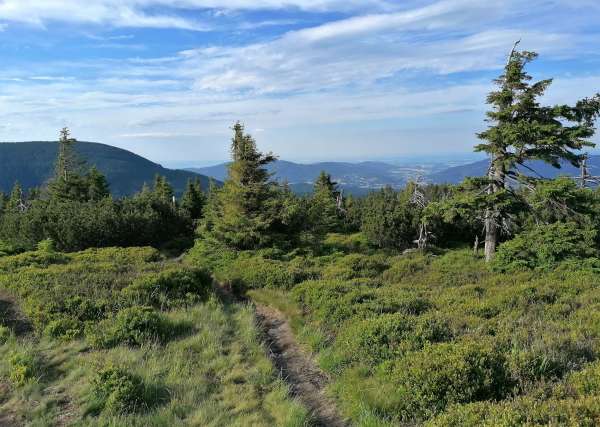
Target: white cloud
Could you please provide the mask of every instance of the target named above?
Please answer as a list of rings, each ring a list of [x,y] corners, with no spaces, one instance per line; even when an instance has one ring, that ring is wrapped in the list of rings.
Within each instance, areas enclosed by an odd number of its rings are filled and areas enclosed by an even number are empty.
[[[261,147],[288,157],[311,150],[330,158],[340,152],[339,137],[357,153],[377,154],[429,148],[449,144],[467,150],[477,130],[483,126],[484,99],[492,84],[476,72],[499,69],[515,39],[522,38],[522,48],[540,51],[542,59],[575,58],[597,46],[598,35],[592,32],[582,35],[568,25],[566,17],[550,25],[541,5],[549,0],[486,2],[471,0],[443,0],[409,8],[405,1],[403,11],[384,1],[288,0],[227,1],[228,9],[297,7],[308,10],[357,10],[357,16],[287,33],[264,41],[243,44],[202,47],[181,52],[167,52],[164,57],[54,62],[46,62],[39,77],[17,69],[0,69],[0,126],[4,124],[2,139],[46,139],[55,135],[57,129],[69,123],[78,138],[115,144],[159,159],[222,158],[227,154],[228,127],[239,118],[260,134]],[[183,8],[214,7],[216,12],[223,0],[89,0],[89,9],[74,0],[0,0],[0,20],[27,22],[40,25],[52,20],[138,26],[172,26],[183,28],[201,24],[190,18],[164,14],[166,9],[153,8],[150,16],[147,8],[160,5]],[[600,76],[558,78],[548,97],[553,102],[570,102],[593,93],[600,85]],[[366,131],[385,121],[401,123],[380,139]],[[540,7],[540,15],[532,19],[527,10]],[[73,13],[61,17],[70,4]],[[119,42],[108,36],[98,41]],[[357,123],[370,123],[360,130]]]
[[[86,0],[84,5],[80,0],[2,0],[0,4],[0,21],[25,23],[41,27],[50,22],[65,22],[110,25],[116,27],[174,28],[198,31],[205,31],[211,29],[206,23],[190,18],[182,17],[178,12],[185,10],[201,11],[206,9],[219,10],[240,10],[285,9],[293,8],[309,11],[347,11],[374,10],[389,10],[395,7],[383,0],[217,0]],[[0,32],[4,24],[0,22]],[[275,22],[264,21],[269,25]]]
[[[5,0],[0,3],[0,21],[19,22],[43,27],[47,22],[66,22],[90,24],[104,24],[116,27],[174,28],[198,31],[204,31],[208,29],[206,25],[197,21],[180,17],[175,15],[161,14],[147,14],[137,1],[117,0],[87,0],[84,5],[78,0]]]

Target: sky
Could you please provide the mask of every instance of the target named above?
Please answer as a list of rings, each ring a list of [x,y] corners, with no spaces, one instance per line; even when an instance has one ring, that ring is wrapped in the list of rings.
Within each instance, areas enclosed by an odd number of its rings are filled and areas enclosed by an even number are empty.
[[[124,148],[166,165],[203,165],[227,159],[232,124],[240,119],[263,151],[272,151],[287,161],[356,160],[469,153],[477,141],[476,133],[485,128],[486,94],[494,88],[492,80],[499,75],[514,42],[520,38],[522,49],[537,51],[541,56],[528,69],[535,79],[555,78],[544,100],[549,103],[570,103],[600,91],[600,0],[85,0],[0,0],[0,141],[55,140],[61,127],[68,126],[76,139],[101,142]]]

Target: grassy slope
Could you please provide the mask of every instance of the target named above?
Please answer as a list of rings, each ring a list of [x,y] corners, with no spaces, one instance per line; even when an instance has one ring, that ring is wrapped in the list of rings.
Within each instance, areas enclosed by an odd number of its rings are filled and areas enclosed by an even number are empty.
[[[287,387],[278,377],[265,353],[254,325],[253,309],[246,304],[224,303],[212,295],[207,301],[169,310],[163,314],[170,323],[192,325],[185,334],[170,339],[164,343],[149,341],[139,346],[120,345],[107,349],[92,349],[83,338],[70,340],[53,339],[39,332],[50,319],[37,316],[36,333],[18,337],[11,335],[6,343],[0,346],[0,411],[10,422],[38,426],[46,425],[161,426],[191,425],[204,426],[300,426],[308,424],[308,416],[305,409],[288,397]],[[109,249],[69,255],[67,261],[60,257],[31,253],[26,256],[0,258],[1,286],[8,288],[21,304],[27,315],[34,315],[42,303],[46,313],[52,311],[49,307],[72,294],[84,295],[92,302],[106,297],[116,300],[121,289],[142,272],[159,271],[174,267],[169,263],[158,261],[150,249],[133,249],[117,250],[114,254]],[[127,414],[112,413],[99,409],[92,392],[92,384],[98,370],[108,366],[116,366],[142,378],[153,403],[142,410]],[[34,377],[20,386],[10,379],[15,369],[10,360],[14,354],[34,355],[38,364]],[[24,278],[40,278],[44,286],[38,284],[27,290],[29,282]],[[58,299],[50,302],[53,290]]]

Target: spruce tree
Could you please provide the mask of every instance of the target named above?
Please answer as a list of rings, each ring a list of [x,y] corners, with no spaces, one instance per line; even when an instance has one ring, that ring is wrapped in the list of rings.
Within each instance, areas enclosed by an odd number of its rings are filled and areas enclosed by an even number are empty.
[[[487,102],[494,108],[487,114],[490,127],[477,136],[484,141],[475,147],[476,151],[489,153],[491,161],[488,173],[487,190],[489,205],[485,212],[485,253],[487,262],[493,258],[499,238],[499,229],[504,219],[495,201],[504,200],[512,185],[523,184],[527,179],[517,171],[517,166],[528,168],[527,162],[534,160],[541,160],[555,167],[560,167],[561,160],[565,160],[577,166],[583,157],[580,150],[595,145],[588,141],[594,133],[593,122],[599,110],[600,96],[580,101],[574,106],[562,105],[544,106],[539,103],[539,99],[551,84],[551,78],[531,83],[531,76],[525,72],[525,66],[538,56],[535,52],[512,50],[503,74],[495,81],[499,88],[488,95]]]
[[[48,186],[50,197],[55,200],[76,200],[80,201],[87,199],[86,183],[81,173],[83,163],[74,150],[74,146],[77,141],[70,136],[70,132],[68,128],[63,128],[60,132],[60,138],[58,142],[58,153],[56,162],[54,175]]]
[[[258,151],[255,140],[244,131],[244,126],[238,122],[233,127],[234,134],[231,145],[231,152],[232,162],[229,166],[228,176],[223,187],[215,193],[216,200],[209,201],[210,211],[207,224],[211,228],[210,232],[216,239],[229,246],[238,249],[253,249],[271,244],[273,240],[273,228],[278,220],[277,204],[275,202],[274,185],[270,180],[270,175],[265,166],[274,161],[275,157],[271,154],[264,154]]]
[[[193,219],[197,219],[201,218],[206,201],[206,197],[202,191],[199,179],[193,180],[189,179],[186,186],[186,189],[182,197],[180,206],[182,210],[184,210],[189,217]]]
[[[13,213],[16,212],[20,212],[24,211],[26,206],[22,188],[18,180],[14,185],[12,189],[9,197],[6,203],[5,211]]]
[[[166,179],[165,177],[157,174],[155,177],[153,192],[153,194],[156,200],[166,205],[168,204],[171,205],[173,204],[173,199],[174,193],[173,188]]]
[[[339,192],[337,188],[337,183],[334,182],[329,174],[323,170],[315,182],[313,193],[308,211],[309,219],[315,234],[320,235],[330,232],[338,231],[341,227],[341,219],[337,203]]]
[[[87,183],[87,199],[91,201],[98,201],[110,196],[109,184],[105,176],[94,166],[90,170],[86,176],[85,179]]]

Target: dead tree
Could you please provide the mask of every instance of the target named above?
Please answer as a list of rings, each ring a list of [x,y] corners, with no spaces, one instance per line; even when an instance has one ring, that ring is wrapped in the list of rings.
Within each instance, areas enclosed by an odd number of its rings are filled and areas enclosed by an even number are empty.
[[[414,190],[410,200],[413,205],[417,206],[421,210],[425,209],[429,202],[422,188],[423,186],[422,177],[418,176],[414,183]],[[429,242],[431,236],[432,238],[432,233],[429,232],[426,221],[421,219],[419,227],[419,234],[418,238],[414,242],[419,250],[423,250],[427,249]]]

